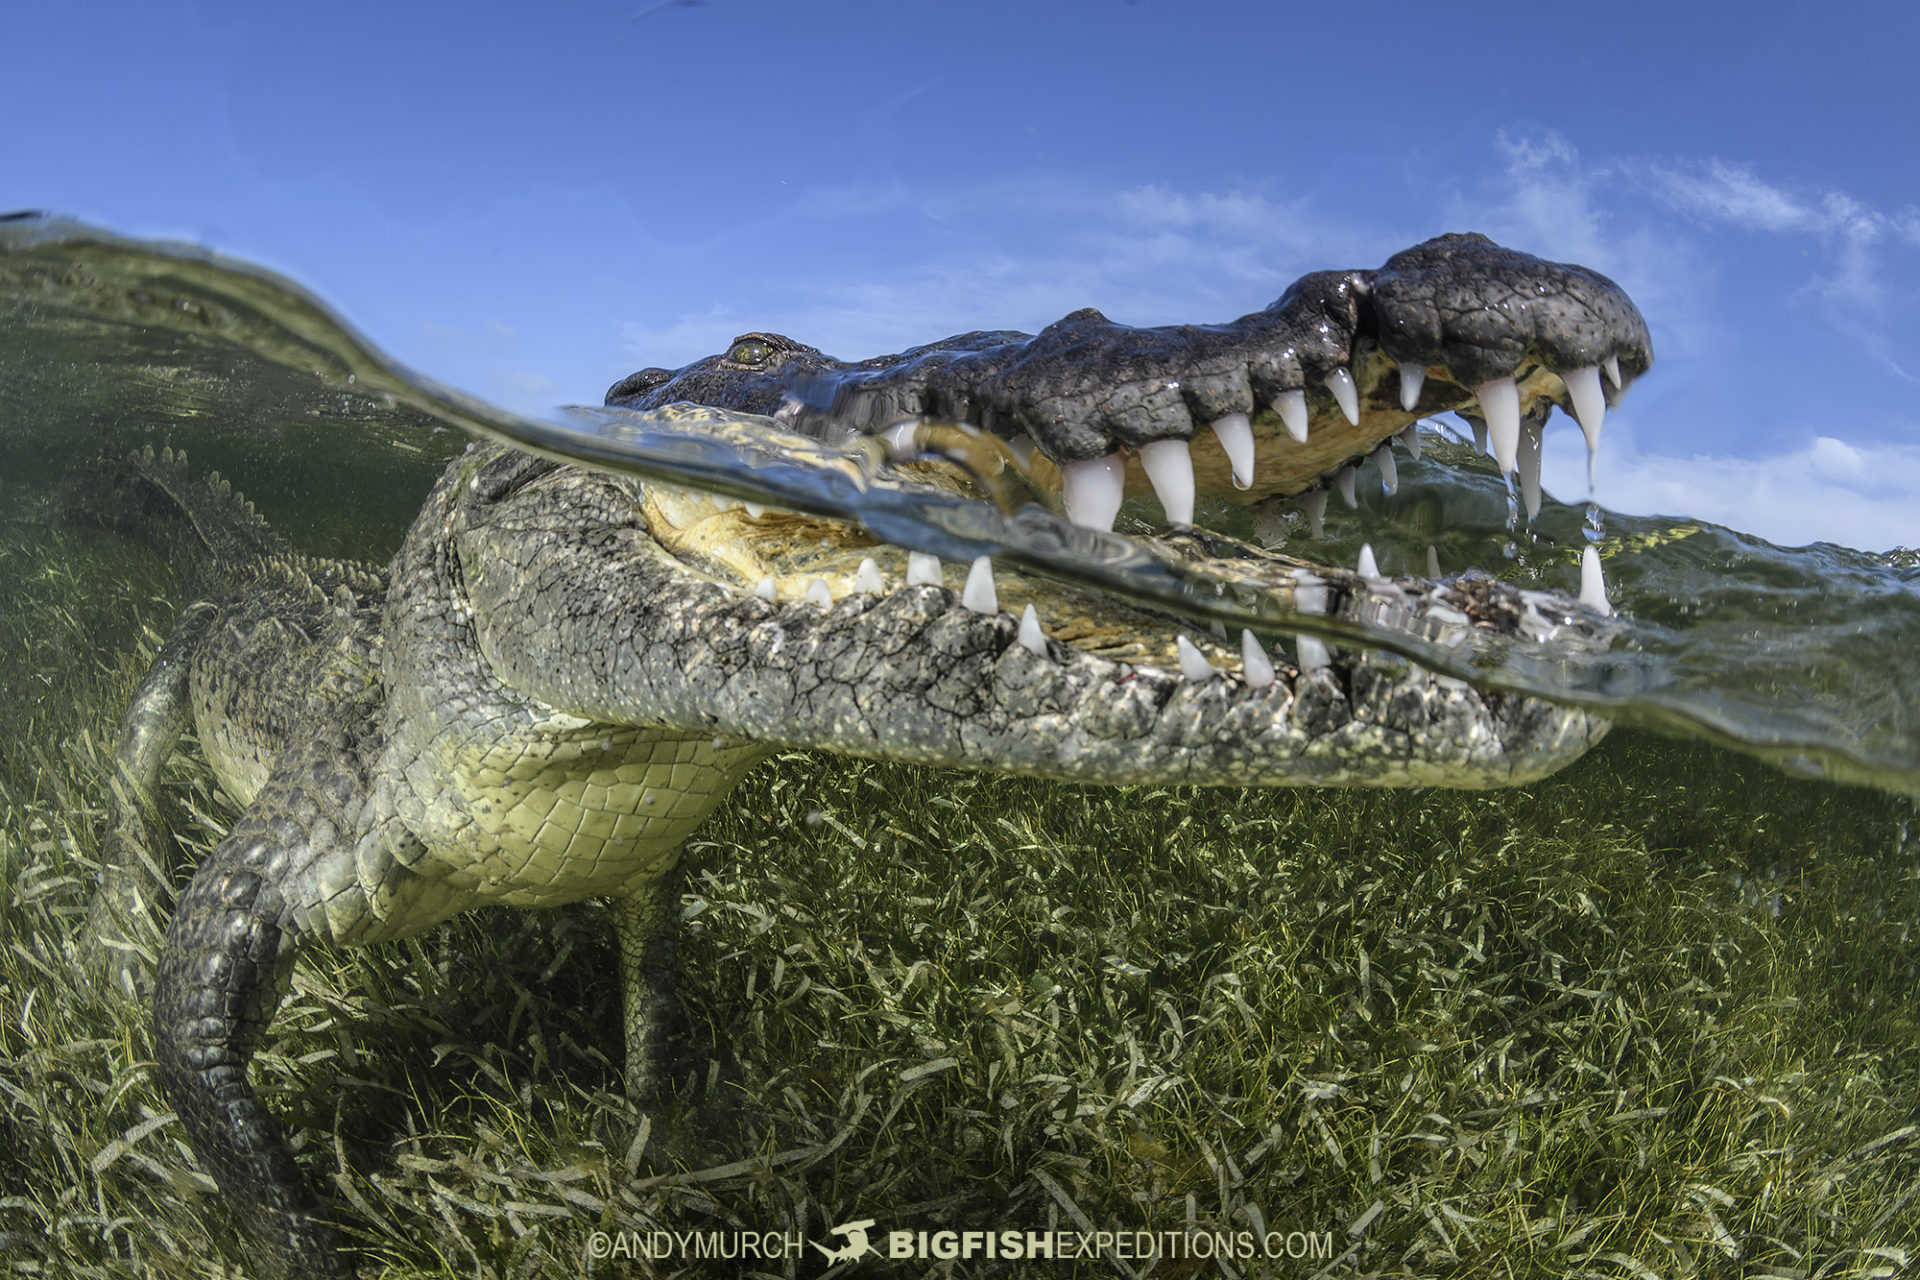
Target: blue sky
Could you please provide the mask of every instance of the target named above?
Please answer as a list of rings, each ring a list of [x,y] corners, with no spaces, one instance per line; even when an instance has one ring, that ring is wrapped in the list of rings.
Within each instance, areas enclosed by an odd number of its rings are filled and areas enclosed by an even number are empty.
[[[11,10],[0,84],[0,205],[69,212],[131,234],[184,237],[279,268],[321,293],[391,353],[426,373],[517,409],[597,400],[626,371],[710,354],[743,329],[777,329],[852,359],[979,327],[1037,328],[1082,305],[1134,323],[1226,320],[1269,303],[1295,276],[1316,267],[1377,266],[1391,251],[1445,230],[1481,230],[1515,247],[1601,269],[1627,286],[1649,318],[1659,362],[1607,424],[1596,497],[1620,511],[1708,517],[1792,545],[1823,537],[1873,550],[1920,541],[1920,96],[1915,86],[1920,7],[1880,4],[1289,4],[1256,0],[646,1],[525,7],[485,4],[78,3]],[[1587,494],[1579,431],[1560,418],[1547,434],[1546,488],[1567,501]]]

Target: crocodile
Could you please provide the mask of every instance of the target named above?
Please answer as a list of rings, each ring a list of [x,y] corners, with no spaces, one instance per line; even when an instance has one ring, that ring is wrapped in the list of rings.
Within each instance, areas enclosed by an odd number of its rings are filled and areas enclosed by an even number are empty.
[[[245,1229],[261,1274],[317,1278],[351,1271],[338,1229],[249,1082],[248,1067],[304,948],[401,939],[482,904],[553,905],[599,895],[613,906],[625,992],[626,1086],[637,1099],[657,1097],[680,903],[682,842],[760,760],[789,747],[1108,784],[1502,786],[1539,778],[1582,754],[1608,727],[1589,711],[1474,688],[1394,657],[1299,636],[1292,655],[1248,631],[1236,641],[1085,586],[905,551],[845,522],[774,510],[483,441],[448,466],[388,566],[351,565],[292,553],[224,480],[198,481],[171,451],[129,459],[100,509],[163,534],[185,565],[189,602],[127,709],[117,759],[119,808],[86,932],[93,964],[133,983],[133,923],[170,892],[140,829],[138,809],[188,722],[240,815],[175,900],[151,987],[158,1069],[198,1158]],[[644,369],[609,390],[612,409],[836,466],[882,458],[870,481],[909,498],[980,501],[1000,470],[1060,496],[1073,523],[1108,530],[1130,484],[1161,505],[1160,555],[1283,588],[1300,612],[1360,616],[1432,637],[1484,629],[1556,643],[1604,643],[1606,602],[1595,573],[1581,599],[1518,589],[1474,572],[1439,581],[1315,566],[1192,527],[1194,495],[1321,498],[1362,458],[1380,459],[1419,417],[1452,409],[1483,422],[1504,470],[1525,470],[1526,442],[1556,403],[1596,439],[1604,410],[1652,361],[1645,323],[1621,289],[1598,274],[1452,235],[1397,255],[1380,270],[1310,274],[1267,309],[1226,325],[1141,329],[1081,311],[1036,335],[977,333],[850,365],[776,334],[754,333],[681,370]]]

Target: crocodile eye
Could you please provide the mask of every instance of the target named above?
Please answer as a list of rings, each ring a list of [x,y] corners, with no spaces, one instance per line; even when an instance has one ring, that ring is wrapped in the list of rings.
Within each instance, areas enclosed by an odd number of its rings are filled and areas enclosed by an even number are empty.
[[[769,344],[759,338],[742,338],[733,345],[726,358],[730,363],[753,366],[763,365],[771,359],[774,351]]]

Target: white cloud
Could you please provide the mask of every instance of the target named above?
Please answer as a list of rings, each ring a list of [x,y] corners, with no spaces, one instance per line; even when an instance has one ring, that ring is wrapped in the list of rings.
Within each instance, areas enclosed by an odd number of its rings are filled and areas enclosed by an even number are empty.
[[[1653,189],[1675,208],[1710,222],[1727,222],[1739,226],[1775,232],[1818,230],[1827,219],[1821,208],[1806,206],[1786,192],[1761,180],[1748,169],[1714,158],[1702,164],[1647,166]]]
[[[1610,417],[1598,456],[1592,500],[1621,513],[1708,520],[1791,548],[1821,540],[1872,552],[1920,544],[1920,444],[1848,441],[1809,432],[1801,447],[1764,456],[1699,455],[1684,457],[1641,450],[1629,419]],[[1556,415],[1548,427],[1543,458],[1543,486],[1558,499],[1576,504],[1588,501],[1584,439],[1569,421]]]

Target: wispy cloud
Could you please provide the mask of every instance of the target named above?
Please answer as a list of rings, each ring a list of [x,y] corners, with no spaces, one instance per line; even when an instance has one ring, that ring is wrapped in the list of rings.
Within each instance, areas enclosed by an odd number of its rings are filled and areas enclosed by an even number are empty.
[[[1874,353],[1896,375],[1910,382],[1918,380],[1887,343],[1887,318],[1895,306],[1906,301],[1888,289],[1888,255],[1920,246],[1920,214],[1910,207],[1892,214],[1872,208],[1842,190],[1797,188],[1767,180],[1748,167],[1712,157],[1706,160],[1632,162],[1625,170],[1657,199],[1701,225],[1810,239],[1817,250],[1817,264],[1798,293],[1816,304],[1829,325]]]

